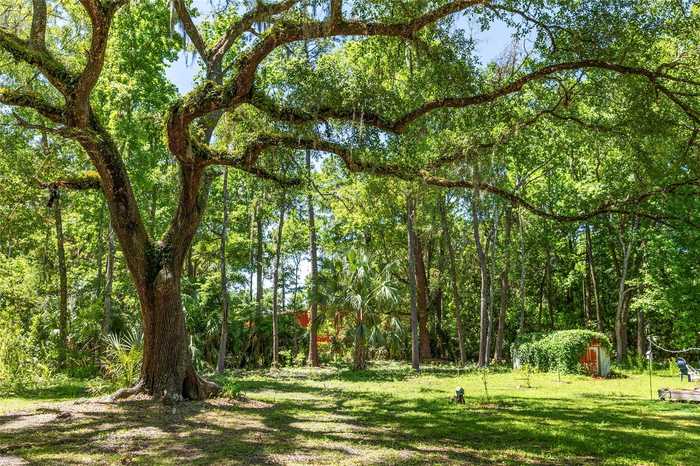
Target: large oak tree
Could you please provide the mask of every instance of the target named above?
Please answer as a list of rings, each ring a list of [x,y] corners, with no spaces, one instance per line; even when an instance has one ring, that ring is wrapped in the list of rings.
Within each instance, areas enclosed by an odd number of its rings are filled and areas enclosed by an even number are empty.
[[[309,149],[336,155],[350,172],[364,172],[419,181],[435,186],[471,188],[500,196],[514,204],[551,219],[573,222],[603,213],[634,211],[654,194],[670,192],[691,181],[679,177],[675,184],[633,189],[625,199],[604,201],[585,212],[560,213],[541,207],[510,190],[480,178],[454,176],[449,167],[506,145],[512,136],[537,124],[542,118],[563,118],[584,128],[595,125],[568,111],[579,96],[570,89],[583,80],[605,90],[625,89],[653,96],[653,101],[678,122],[678,136],[697,134],[697,53],[683,40],[669,40],[667,54],[649,54],[650,45],[671,34],[690,39],[698,13],[682,5],[658,3],[655,9],[646,9],[642,3],[594,1],[575,6],[565,2],[496,2],[473,0],[395,2],[330,0],[330,4],[285,0],[278,3],[259,3],[242,14],[233,6],[205,28],[196,25],[184,0],[172,0],[172,7],[206,71],[202,83],[169,107],[164,130],[168,150],[179,166],[179,191],[176,209],[164,234],[158,238],[147,230],[136,198],[123,152],[100,115],[94,90],[103,76],[114,18],[129,0],[80,0],[81,9],[70,3],[33,0],[31,20],[12,28],[0,27],[1,54],[40,76],[47,92],[35,93],[11,71],[2,70],[0,104],[35,111],[35,122],[18,118],[17,123],[76,142],[90,159],[109,209],[111,222],[139,296],[144,334],[144,357],[140,383],[118,395],[123,396],[143,391],[157,398],[202,399],[216,392],[216,386],[200,377],[192,365],[180,293],[183,265],[207,204],[208,187],[220,164],[282,183],[297,183],[292,174],[278,171],[267,155],[281,148],[297,151],[300,158]],[[317,42],[331,55],[368,42],[383,45],[401,43],[411,53],[405,70],[421,65],[425,71],[416,73],[415,91],[408,96],[399,84],[395,90],[368,85],[343,94],[342,87],[351,76],[336,73],[343,67],[324,67],[322,63],[302,61],[300,74],[276,81],[263,73],[268,62],[294,56],[297,44]],[[516,66],[500,68],[493,73],[480,73],[473,64],[463,33],[455,30],[453,19],[464,12],[487,22],[501,16],[518,32],[536,35],[536,51]],[[426,161],[405,151],[453,123],[438,116],[473,109],[464,143]],[[77,28],[85,36],[86,54],[69,55],[47,31],[53,8],[65,8],[67,17],[53,20],[54,31],[69,27],[65,21],[87,22],[90,32]],[[507,102],[518,107],[499,120],[507,129],[494,130],[492,121],[478,122],[479,109]],[[224,148],[211,139],[223,114],[238,133],[236,143]],[[300,76],[317,87],[312,97],[296,98]]]

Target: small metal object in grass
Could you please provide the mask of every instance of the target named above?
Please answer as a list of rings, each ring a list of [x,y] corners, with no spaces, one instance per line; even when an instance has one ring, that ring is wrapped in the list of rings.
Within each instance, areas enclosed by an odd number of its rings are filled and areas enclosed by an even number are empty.
[[[460,404],[465,404],[464,395],[464,390],[462,387],[458,387],[455,391],[455,393],[454,402]]]

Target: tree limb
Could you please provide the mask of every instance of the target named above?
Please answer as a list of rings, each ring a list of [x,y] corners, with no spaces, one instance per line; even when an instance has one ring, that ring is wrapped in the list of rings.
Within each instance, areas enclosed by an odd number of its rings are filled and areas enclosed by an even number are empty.
[[[47,9],[46,0],[33,0],[33,8],[32,21],[30,33],[30,41],[33,46],[38,49],[44,49],[45,47],[46,24],[47,20]]]

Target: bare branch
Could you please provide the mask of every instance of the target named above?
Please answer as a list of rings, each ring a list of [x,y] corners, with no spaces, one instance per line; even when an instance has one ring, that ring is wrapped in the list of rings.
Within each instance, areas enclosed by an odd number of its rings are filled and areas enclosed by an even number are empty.
[[[173,5],[183,26],[186,33],[189,37],[198,53],[208,65],[210,57],[205,43],[186,6],[183,0],[172,0]]]

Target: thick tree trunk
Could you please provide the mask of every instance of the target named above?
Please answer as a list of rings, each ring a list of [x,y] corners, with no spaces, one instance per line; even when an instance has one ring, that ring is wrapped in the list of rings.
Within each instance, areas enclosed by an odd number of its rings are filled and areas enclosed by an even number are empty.
[[[415,201],[411,195],[407,195],[407,213],[408,265],[408,279],[411,296],[411,348],[412,368],[417,371],[420,370],[420,353],[418,329],[418,316],[417,293],[416,272],[415,241],[416,239],[413,227],[414,225]]]
[[[315,367],[320,367],[320,361],[318,351],[317,333],[318,327],[318,294],[319,290],[318,283],[318,265],[317,244],[313,198],[310,193],[307,198],[309,211],[308,218],[311,267],[311,292],[309,297],[310,303],[309,343],[308,360],[309,365]],[[311,177],[311,164],[310,151],[306,150],[306,160],[307,172]]]
[[[278,298],[279,278],[282,250],[282,244],[285,210],[285,196],[283,191],[280,203],[275,253],[275,261],[273,273],[273,285],[272,308],[272,334],[273,339],[272,350],[272,367],[279,367],[279,339],[278,316]]]
[[[60,192],[56,187],[52,194],[54,216],[56,233],[59,280],[59,340],[58,362],[61,367],[65,366],[67,347],[68,318],[67,299],[67,269],[65,255],[65,242],[62,223],[62,216]]]
[[[429,331],[428,330],[428,294],[429,294],[422,246],[420,238],[414,231],[414,252],[416,285],[419,329],[420,351],[420,356],[421,360],[426,360],[432,357]]]
[[[512,214],[510,207],[506,212],[505,221],[504,260],[503,269],[500,278],[501,285],[500,306],[498,318],[498,324],[496,342],[495,355],[494,357],[496,361],[500,361],[504,360],[503,349],[504,344],[505,322],[507,309],[509,300],[510,288],[509,276],[510,268],[510,246],[511,236]]]
[[[185,324],[185,318],[180,291],[180,272],[167,263],[155,275],[154,280],[139,284],[139,290],[142,312],[144,336],[144,351],[141,378],[137,388],[157,399],[180,401],[184,399],[199,400],[210,396],[217,391],[217,386],[199,377],[194,369]],[[121,393],[117,392],[114,398],[119,398]]]
[[[219,347],[217,363],[217,372],[223,373],[225,368],[225,362],[227,350],[229,313],[229,299],[227,273],[226,250],[228,231],[228,204],[229,200],[228,193],[228,167],[225,167],[223,178],[223,211],[222,230],[220,242],[220,269],[221,291],[222,318],[221,323]]]
[[[444,199],[441,196],[439,206],[441,220],[443,241],[447,252],[451,283],[452,297],[455,313],[456,330],[459,350],[459,361],[461,366],[464,366],[466,362],[466,355],[465,351],[461,312],[462,304],[459,294],[458,279],[455,261],[454,248],[452,244],[447,216],[447,210]]]
[[[102,332],[103,336],[108,335],[111,329],[112,311],[112,294],[114,271],[114,264],[116,252],[114,237],[114,232],[110,221],[108,232],[108,251],[107,256],[105,277],[103,314],[102,325]]]
[[[479,352],[478,365],[482,367],[487,364],[487,349],[486,345],[487,341],[488,323],[488,308],[490,285],[490,279],[487,261],[482,244],[480,234],[479,207],[480,194],[478,178],[475,177],[476,181],[474,184],[471,209],[473,232],[480,270],[480,321],[479,344]]]

